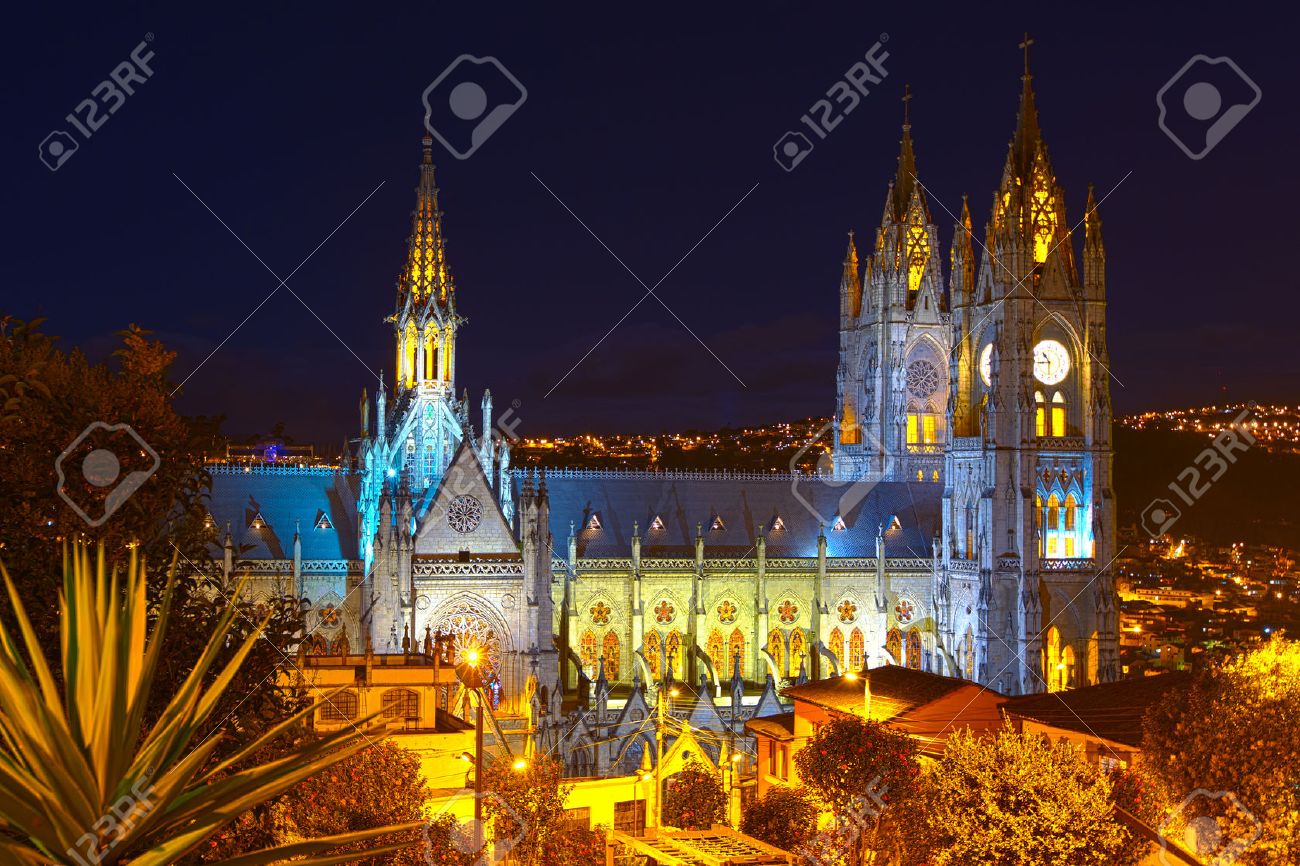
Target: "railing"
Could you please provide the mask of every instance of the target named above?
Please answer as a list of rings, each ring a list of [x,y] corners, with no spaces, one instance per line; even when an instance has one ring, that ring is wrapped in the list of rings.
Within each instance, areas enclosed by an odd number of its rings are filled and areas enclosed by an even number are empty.
[[[1040,559],[1040,566],[1043,571],[1057,572],[1072,571],[1091,571],[1095,569],[1095,560],[1091,558],[1069,558],[1049,559]]]
[[[204,464],[204,468],[212,475],[246,475],[315,476],[330,476],[351,471],[332,465],[279,464],[273,463],[237,463],[221,461]]]
[[[649,480],[672,481],[680,480],[701,481],[787,481],[823,479],[829,481],[834,477],[828,473],[759,472],[726,470],[641,470],[557,468],[559,469],[515,468],[510,471],[514,478],[523,478],[530,473],[544,473],[547,479],[606,480]]]
[[[1037,444],[1041,450],[1066,450],[1073,451],[1086,449],[1087,443],[1085,437],[1055,437],[1045,436],[1037,438]]]
[[[966,437],[954,437],[952,450],[959,452],[967,452],[983,450],[984,444],[983,438],[979,436],[970,436]]]

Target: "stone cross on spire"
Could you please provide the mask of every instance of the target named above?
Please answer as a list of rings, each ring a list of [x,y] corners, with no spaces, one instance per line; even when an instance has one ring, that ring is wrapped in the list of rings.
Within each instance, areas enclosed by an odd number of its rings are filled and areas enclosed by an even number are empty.
[[[1030,76],[1029,55],[1029,49],[1034,43],[1034,41],[1026,30],[1023,41],[1019,43],[1018,47],[1022,48],[1024,55],[1024,75],[1027,80]]]

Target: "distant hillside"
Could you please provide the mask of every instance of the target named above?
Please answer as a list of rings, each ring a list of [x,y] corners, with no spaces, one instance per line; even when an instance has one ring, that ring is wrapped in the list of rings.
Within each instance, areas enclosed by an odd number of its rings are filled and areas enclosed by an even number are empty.
[[[1167,499],[1183,512],[1172,532],[1182,531],[1221,543],[1240,541],[1278,544],[1300,549],[1300,456],[1293,454],[1271,454],[1258,447],[1244,453],[1234,452],[1237,459],[1193,506],[1189,506],[1168,488],[1210,443],[1208,435],[1156,430],[1135,430],[1116,425],[1114,432],[1116,494],[1119,500],[1119,518],[1121,525],[1136,523],[1149,503],[1158,497]],[[1208,473],[1201,471],[1201,486],[1208,480]],[[1187,480],[1178,485],[1187,491]]]

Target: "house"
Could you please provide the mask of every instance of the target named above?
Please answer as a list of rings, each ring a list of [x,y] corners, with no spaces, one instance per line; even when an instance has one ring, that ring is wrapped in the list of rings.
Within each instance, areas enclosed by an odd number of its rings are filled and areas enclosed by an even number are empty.
[[[1004,722],[999,709],[1005,697],[972,681],[891,665],[867,670],[865,682],[861,674],[808,682],[785,689],[782,694],[794,704],[790,711],[753,718],[746,723],[746,731],[755,738],[757,751],[757,795],[762,797],[771,786],[799,784],[793,758],[819,726],[837,716],[868,717],[902,731],[917,740],[923,759],[932,759],[942,753],[947,736],[965,727],[978,731],[997,730]]]
[[[1142,721],[1146,711],[1172,690],[1186,690],[1191,684],[1191,675],[1183,672],[1171,672],[1064,691],[1015,697],[1004,700],[1003,711],[1017,730],[1040,732],[1056,741],[1068,741],[1080,747],[1086,760],[1104,768],[1127,767],[1141,757]]]

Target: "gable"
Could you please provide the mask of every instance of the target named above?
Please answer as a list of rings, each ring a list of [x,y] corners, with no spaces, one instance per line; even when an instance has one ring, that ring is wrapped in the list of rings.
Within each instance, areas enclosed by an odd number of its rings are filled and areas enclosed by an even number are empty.
[[[519,553],[519,548],[512,530],[500,508],[497,496],[486,476],[475,451],[462,441],[417,527],[414,549],[415,554],[433,554],[452,555],[467,551],[472,554],[502,555]]]

